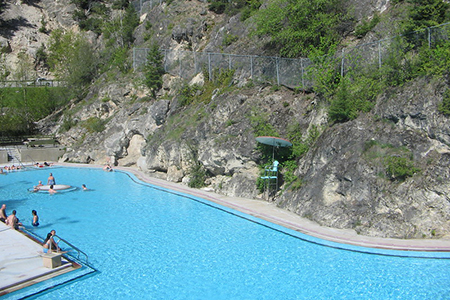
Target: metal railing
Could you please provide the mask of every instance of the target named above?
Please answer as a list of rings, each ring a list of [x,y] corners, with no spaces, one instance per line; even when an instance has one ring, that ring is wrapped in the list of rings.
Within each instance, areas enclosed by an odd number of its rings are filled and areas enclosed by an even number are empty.
[[[409,47],[404,43],[406,39],[416,44],[427,45],[431,48],[440,41],[448,41],[450,37],[450,22],[436,26],[431,27],[405,35],[401,35],[365,44],[352,48],[347,48],[333,54],[314,59],[304,58],[295,59],[276,57],[249,55],[241,55],[221,53],[186,51],[165,49],[161,51],[164,57],[164,68],[167,73],[178,76],[189,81],[200,72],[206,72],[211,79],[216,69],[234,69],[236,78],[250,78],[254,80],[270,81],[280,85],[284,85],[292,88],[307,89],[314,87],[317,78],[325,72],[332,70],[345,76],[366,72],[372,68],[381,68],[389,58],[403,51]],[[149,48],[133,48],[133,67],[136,72],[146,64]]]
[[[64,255],[66,255],[73,259],[73,260],[81,263],[92,268],[89,264],[89,259],[88,255],[77,247],[70,243],[64,239],[57,235],[54,235],[54,239],[55,237],[59,239],[57,242],[55,241],[62,250],[62,248],[60,244],[62,242],[70,248],[65,248],[61,251],[65,251]],[[24,227],[19,228],[31,237],[43,243],[44,239],[40,236],[32,231],[31,231]],[[71,254],[75,251],[76,255]]]
[[[133,1],[131,2],[135,9],[139,14],[142,14],[143,9],[147,10],[151,10],[152,8],[165,2],[164,0],[136,0],[138,1]]]
[[[54,237],[56,237],[60,240],[57,242],[59,247],[62,249],[61,245],[59,244],[62,242],[68,246],[77,253],[77,255],[76,257],[71,254],[70,251],[67,254],[72,257],[75,257],[78,261],[82,261],[86,263],[87,264],[89,264],[89,259],[87,254],[66,240],[57,235],[54,235]],[[65,247],[63,251],[69,251]],[[81,257],[82,255],[85,259],[86,260],[82,260]]]
[[[63,81],[53,80],[39,80],[41,81],[33,80],[9,80],[7,81],[0,81],[0,88],[12,88],[33,87],[63,87],[67,84]]]

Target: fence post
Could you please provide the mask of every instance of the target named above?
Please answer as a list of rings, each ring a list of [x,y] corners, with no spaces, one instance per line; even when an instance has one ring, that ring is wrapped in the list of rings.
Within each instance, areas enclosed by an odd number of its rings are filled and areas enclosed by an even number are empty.
[[[382,65],[381,50],[381,41],[378,41],[378,52],[379,58],[378,56],[379,65],[379,69],[381,69]]]
[[[250,59],[250,69],[251,72],[250,76],[252,80],[253,78],[253,57],[251,54]]]
[[[164,68],[165,72],[168,72],[167,67],[167,49],[164,49]]]
[[[136,57],[135,53],[136,49],[137,48],[133,47],[132,58],[133,56],[133,70],[136,71]]]
[[[304,58],[300,58],[301,70],[301,78],[302,86],[303,90],[305,90],[304,77],[303,59]]]
[[[431,47],[431,34],[430,27],[427,28],[428,36],[428,45],[430,49]]]
[[[192,53],[194,62],[194,74],[197,74],[197,62],[196,57],[196,53],[193,49]]]
[[[212,77],[211,66],[211,55],[210,57],[211,53],[209,51],[208,53],[208,70],[209,80],[212,81]]]
[[[277,81],[277,85],[280,85],[279,72],[279,57],[276,57],[276,67]]]

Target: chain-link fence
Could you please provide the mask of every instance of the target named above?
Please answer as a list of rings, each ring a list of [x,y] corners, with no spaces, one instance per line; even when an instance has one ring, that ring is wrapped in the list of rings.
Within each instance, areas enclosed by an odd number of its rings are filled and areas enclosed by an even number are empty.
[[[12,88],[33,87],[63,87],[68,85],[64,82],[62,81],[52,80],[48,80],[45,79],[41,80],[37,80],[33,81],[27,80],[18,81],[20,80],[0,81],[0,88]]]
[[[137,0],[131,2],[135,9],[135,11],[139,13],[140,15],[142,12],[143,11],[149,11],[154,7],[161,4],[166,1],[162,0]]]
[[[432,27],[406,35],[386,39],[343,50],[337,53],[312,60],[308,58],[292,59],[276,57],[228,54],[222,53],[200,52],[173,50],[163,50],[165,71],[170,74],[176,75],[187,80],[191,79],[200,72],[207,72],[211,79],[216,69],[234,69],[237,78],[250,78],[257,81],[269,81],[281,85],[306,90],[312,88],[320,76],[327,72],[334,72],[341,76],[358,76],[380,68],[388,61],[394,57],[404,53],[414,47],[425,46],[432,48],[442,41],[447,41],[450,36],[450,22],[438,26]],[[136,71],[146,64],[149,48],[133,48],[133,66]],[[414,59],[406,57],[403,59]]]

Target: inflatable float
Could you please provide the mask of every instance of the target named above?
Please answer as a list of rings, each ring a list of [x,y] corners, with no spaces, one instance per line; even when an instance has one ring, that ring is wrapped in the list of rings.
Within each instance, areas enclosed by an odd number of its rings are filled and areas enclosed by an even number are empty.
[[[54,184],[56,185],[53,185],[53,190],[57,191],[58,192],[72,191],[77,189],[78,188],[68,185],[58,184]],[[27,189],[31,192],[48,192],[50,188],[50,185],[43,185],[35,188],[37,188],[38,189],[33,188]]]
[[[55,184],[54,186],[53,184],[53,189],[56,190],[65,190],[71,188],[71,186],[69,185]],[[48,191],[50,189],[50,185],[42,185],[44,186],[40,186],[39,189],[40,190],[44,191]]]

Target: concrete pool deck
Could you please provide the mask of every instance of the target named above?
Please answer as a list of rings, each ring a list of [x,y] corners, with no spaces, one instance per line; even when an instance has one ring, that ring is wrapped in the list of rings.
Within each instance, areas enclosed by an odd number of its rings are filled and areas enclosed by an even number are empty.
[[[205,199],[215,203],[290,229],[315,237],[333,242],[377,249],[400,250],[405,251],[450,252],[450,239],[399,239],[371,237],[359,235],[353,230],[338,229],[321,226],[314,222],[277,207],[273,204],[265,201],[226,196],[200,189],[194,189],[179,183],[170,182],[152,177],[141,171],[132,168],[116,167],[114,169],[131,173],[144,182],[173,191]],[[41,281],[60,275],[59,270],[44,268],[42,258],[42,246],[36,241],[31,239],[21,232],[12,229],[0,222],[0,297],[6,294]],[[57,163],[56,166],[75,167],[102,168],[97,165]]]
[[[48,268],[44,266],[42,246],[36,241],[26,236],[21,232],[13,229],[1,222],[0,224],[0,297],[20,289],[59,275],[66,273],[75,269],[71,263],[62,258],[62,265],[54,268]]]

